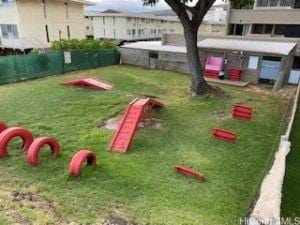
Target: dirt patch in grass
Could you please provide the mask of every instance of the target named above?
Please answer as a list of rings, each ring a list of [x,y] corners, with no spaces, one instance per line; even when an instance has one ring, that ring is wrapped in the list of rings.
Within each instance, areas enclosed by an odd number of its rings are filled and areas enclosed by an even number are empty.
[[[231,118],[231,114],[225,111],[216,111],[212,113],[211,112],[211,117],[215,119],[227,119]]]
[[[98,126],[99,127],[109,130],[115,130],[117,129],[122,118],[123,117],[118,116],[107,120],[108,121],[105,121]],[[153,127],[158,129],[162,127],[162,123],[161,120],[154,118],[150,118],[152,119],[147,119],[142,122],[139,123],[138,128]]]
[[[41,219],[47,223],[45,224],[65,224],[67,223],[62,221],[56,210],[57,205],[53,201],[49,200],[43,196],[30,192],[26,193],[22,193],[17,191],[8,191],[0,190],[0,209],[11,224],[15,224],[28,225],[34,224],[34,221],[40,221]]]
[[[122,218],[118,217],[113,217],[106,219],[103,224],[104,225],[138,225],[137,223],[131,222],[128,221]]]

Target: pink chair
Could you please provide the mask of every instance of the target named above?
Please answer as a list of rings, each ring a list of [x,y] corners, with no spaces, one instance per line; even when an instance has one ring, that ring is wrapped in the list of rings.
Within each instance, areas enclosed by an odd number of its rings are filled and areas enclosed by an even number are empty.
[[[221,57],[219,57],[209,56],[206,61],[205,67],[205,71],[206,70],[221,71],[223,68],[224,63],[224,59]]]

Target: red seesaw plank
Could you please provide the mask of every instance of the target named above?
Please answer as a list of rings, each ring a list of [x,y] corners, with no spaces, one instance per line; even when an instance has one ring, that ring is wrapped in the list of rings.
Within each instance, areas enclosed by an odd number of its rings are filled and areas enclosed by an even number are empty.
[[[202,181],[205,180],[205,176],[202,173],[198,172],[195,171],[184,166],[175,165],[174,168],[176,171],[184,175],[189,176]]]
[[[230,142],[235,142],[237,139],[237,135],[233,132],[226,130],[218,128],[214,128],[213,131],[213,135],[215,139],[217,139]]]

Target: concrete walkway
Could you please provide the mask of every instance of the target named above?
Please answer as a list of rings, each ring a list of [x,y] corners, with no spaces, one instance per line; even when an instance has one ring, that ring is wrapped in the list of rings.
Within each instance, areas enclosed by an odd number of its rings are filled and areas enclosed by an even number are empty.
[[[207,82],[216,83],[235,86],[241,87],[244,87],[248,85],[249,83],[250,85],[250,82],[240,81],[239,81],[223,80],[211,78],[206,78],[206,77],[204,78]]]

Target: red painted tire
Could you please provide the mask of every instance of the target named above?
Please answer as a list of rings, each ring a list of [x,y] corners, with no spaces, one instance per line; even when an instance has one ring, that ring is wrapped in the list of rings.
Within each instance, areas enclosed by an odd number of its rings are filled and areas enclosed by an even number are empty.
[[[2,121],[0,121],[0,133],[6,129],[8,128],[6,124]]]
[[[39,157],[39,153],[41,149],[44,145],[49,145],[50,149],[51,147],[52,156],[55,157],[60,153],[60,147],[57,140],[55,138],[51,137],[42,137],[35,139],[30,146],[28,150],[27,157],[28,162],[32,165],[30,166],[36,166],[38,165]]]
[[[87,162],[87,166],[95,166],[96,164],[96,156],[92,151],[88,150],[80,150],[74,155],[69,165],[69,174],[76,177],[80,175],[80,172],[81,166],[84,162],[85,161]]]
[[[21,137],[21,138],[23,142],[21,149],[26,152],[33,141],[33,137],[31,133],[26,129],[21,127],[12,127],[4,130],[0,135],[0,157],[4,157],[8,156],[7,148],[9,141],[16,137]]]

